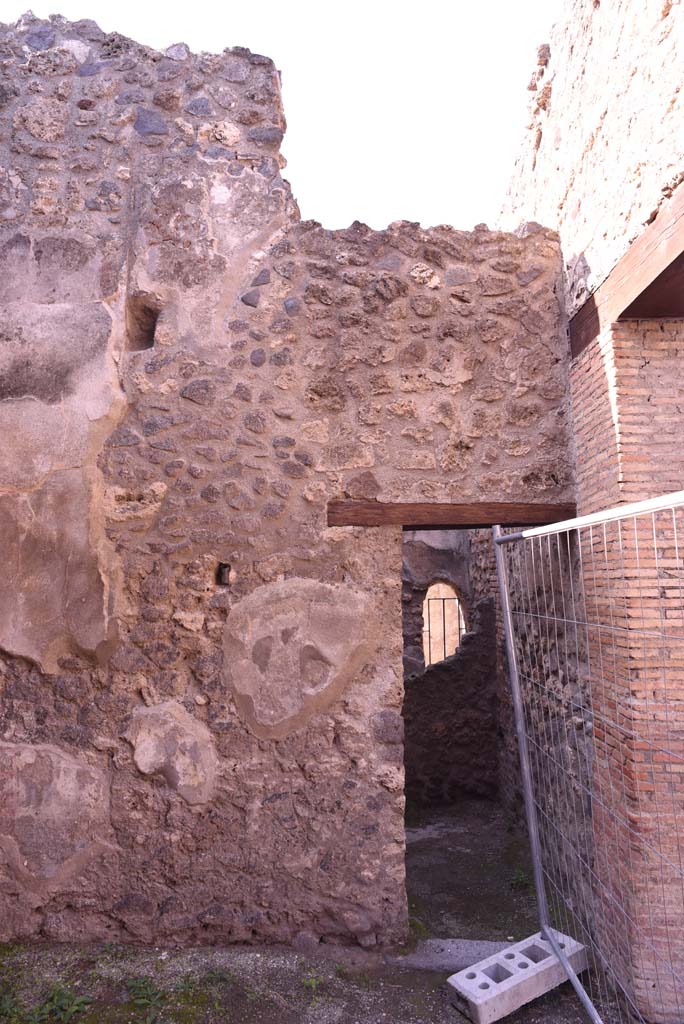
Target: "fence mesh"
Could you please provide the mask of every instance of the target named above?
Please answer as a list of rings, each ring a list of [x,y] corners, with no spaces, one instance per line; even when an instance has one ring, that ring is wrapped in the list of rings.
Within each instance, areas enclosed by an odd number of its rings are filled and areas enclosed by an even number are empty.
[[[664,508],[607,515],[604,520],[508,536],[499,534],[497,546],[503,600],[510,610],[509,660],[513,687],[519,687],[519,735],[529,761],[528,815],[539,839],[535,850],[542,928],[576,937],[587,946],[589,966],[579,978],[591,1016],[606,1023],[636,1021],[680,1024],[684,1019],[684,623],[684,494]]]

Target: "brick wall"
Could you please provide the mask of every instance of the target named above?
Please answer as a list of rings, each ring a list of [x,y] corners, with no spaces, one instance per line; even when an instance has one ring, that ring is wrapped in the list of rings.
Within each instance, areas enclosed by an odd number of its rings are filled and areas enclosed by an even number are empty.
[[[684,379],[681,368],[684,355],[684,320],[660,321],[627,321],[613,325],[611,332],[613,347],[613,361],[618,371],[618,412],[620,431],[620,492],[622,500],[631,501],[684,488],[684,453],[682,449],[682,417],[684,410]]]
[[[648,321],[617,322],[589,345],[571,365],[571,387],[576,456],[578,514],[583,514],[621,503],[635,501],[680,489],[684,484],[684,459],[681,442],[681,417],[684,406],[684,381],[681,376],[681,360],[684,349],[684,322],[678,320]]]
[[[587,643],[594,699],[593,829],[595,864],[595,926],[605,948],[611,950],[613,969],[622,977],[646,1019],[673,1024],[681,1018],[681,993],[671,971],[684,972],[684,906],[682,896],[681,778],[684,765],[684,660],[681,600],[681,522],[677,521],[678,540],[671,512],[582,533],[582,541],[588,626]],[[684,452],[681,440],[683,322],[675,321],[627,321],[614,324],[575,360],[571,368],[573,412],[576,429],[579,514],[683,488]]]
[[[590,621],[605,625],[588,628],[585,640],[595,701],[592,829],[594,870],[607,888],[593,894],[594,925],[610,951],[615,972],[627,980],[645,1018],[656,1021],[681,1021],[683,1014],[664,964],[670,957],[682,975],[682,896],[675,818],[683,809],[673,784],[681,767],[677,722],[682,720],[680,639],[670,639],[682,606],[674,591],[680,582],[665,519],[655,545],[652,528],[630,533],[596,530],[582,536],[583,577]],[[567,0],[561,18],[539,53],[530,84],[531,114],[501,219],[506,227],[533,219],[558,230],[563,254],[565,312],[571,317],[603,281],[684,176],[684,96],[677,68],[684,18],[682,0]],[[684,484],[684,447],[681,442],[682,378],[682,324],[675,321],[614,323],[571,364],[571,382],[578,512],[582,514],[680,489]],[[660,612],[667,624],[668,640],[658,640]],[[668,706],[670,734],[666,744],[664,713]],[[584,682],[578,677],[574,691],[581,696]],[[668,869],[661,854],[667,851],[673,868]],[[615,910],[622,903],[629,919]]]

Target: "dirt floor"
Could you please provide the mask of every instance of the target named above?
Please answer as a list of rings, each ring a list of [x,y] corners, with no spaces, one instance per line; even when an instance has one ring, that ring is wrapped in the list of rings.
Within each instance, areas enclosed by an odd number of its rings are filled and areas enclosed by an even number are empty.
[[[103,946],[0,946],[0,1021],[12,1024],[242,1024],[464,1024],[464,1019],[448,1002],[444,983],[448,972],[413,969],[398,950],[383,955],[321,946],[304,953],[285,949],[242,947],[183,950],[153,949],[108,944]],[[525,844],[506,829],[503,816],[496,804],[473,800],[448,812],[410,817],[407,833],[408,884],[413,946],[428,938],[518,939],[536,931],[534,901]],[[566,985],[506,1019],[511,1024],[585,1024],[573,991]]]
[[[500,806],[491,800],[464,800],[453,808],[437,811],[408,812],[406,833],[407,845],[407,888],[410,914],[420,933],[438,937],[516,941],[538,930],[532,874],[526,838],[522,832],[510,828]]]

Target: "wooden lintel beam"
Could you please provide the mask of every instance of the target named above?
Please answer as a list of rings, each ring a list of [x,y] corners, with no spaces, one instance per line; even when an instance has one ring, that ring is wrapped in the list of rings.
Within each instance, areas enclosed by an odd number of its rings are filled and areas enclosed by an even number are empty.
[[[632,244],[603,282],[593,293],[570,321],[570,343],[572,358],[576,357],[611,323],[617,321],[642,294],[684,251],[684,183],[682,183],[660,210],[654,220]],[[668,317],[666,307],[659,311],[651,304],[651,318]]]
[[[497,525],[522,527],[544,525],[576,517],[575,505],[570,503],[508,503],[486,502],[464,503],[387,503],[364,500],[337,500],[328,503],[328,526],[355,526],[372,527],[392,525],[413,528],[483,528]]]

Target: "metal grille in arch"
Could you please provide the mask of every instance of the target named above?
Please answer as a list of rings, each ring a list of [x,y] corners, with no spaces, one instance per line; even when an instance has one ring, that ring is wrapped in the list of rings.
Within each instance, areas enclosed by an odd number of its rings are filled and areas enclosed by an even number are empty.
[[[599,1023],[636,1021],[681,1024],[684,1015],[684,497],[683,491],[547,527],[514,533],[494,530],[511,685],[542,930],[553,946],[592,1021]],[[589,951],[589,968],[577,977],[554,938],[559,932],[582,941]]]

